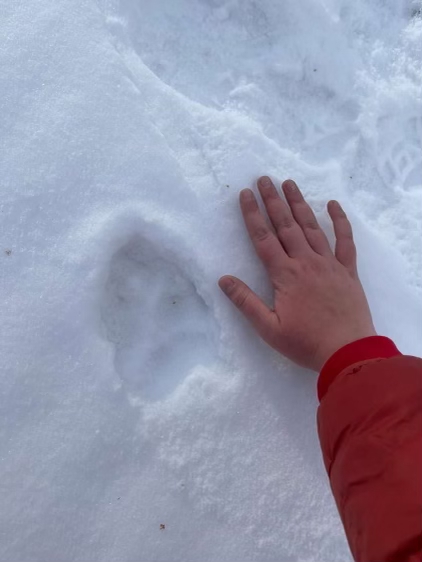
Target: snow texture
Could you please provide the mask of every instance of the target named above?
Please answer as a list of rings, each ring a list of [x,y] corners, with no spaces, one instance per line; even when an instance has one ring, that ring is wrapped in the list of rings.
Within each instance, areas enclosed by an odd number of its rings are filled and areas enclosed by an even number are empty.
[[[327,231],[332,232],[323,206],[332,197],[340,199],[352,218],[358,246],[360,270],[379,333],[392,337],[404,353],[422,354],[421,228],[422,186],[421,4],[406,0],[100,0],[26,0],[22,2],[0,0],[1,207],[1,318],[0,561],[5,562],[345,562],[351,559],[322,463],[316,432],[316,374],[295,367],[263,344],[220,292],[215,281],[226,272],[241,277],[263,296],[270,298],[268,282],[246,236],[237,204],[238,192],[265,172],[278,181],[292,176],[301,185]]]

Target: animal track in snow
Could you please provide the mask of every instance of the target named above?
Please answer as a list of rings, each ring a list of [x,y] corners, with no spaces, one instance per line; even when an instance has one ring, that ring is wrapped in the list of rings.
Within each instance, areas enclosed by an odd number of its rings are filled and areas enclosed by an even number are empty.
[[[115,367],[127,392],[133,397],[151,401],[163,399],[173,391],[186,377],[193,367],[210,365],[215,357],[213,340],[215,325],[208,308],[193,284],[176,264],[170,261],[150,242],[136,235],[113,255],[103,296],[101,313],[107,337],[115,346]]]
[[[379,125],[379,134],[378,151],[381,155],[378,165],[379,171],[385,183],[389,186],[399,186],[405,189],[413,189],[422,185],[422,119],[414,117],[407,120],[403,131],[398,138],[394,120],[381,119]]]

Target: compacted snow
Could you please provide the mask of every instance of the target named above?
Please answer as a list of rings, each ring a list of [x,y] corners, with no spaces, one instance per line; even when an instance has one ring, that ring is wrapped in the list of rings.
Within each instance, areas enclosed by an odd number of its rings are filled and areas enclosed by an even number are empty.
[[[266,276],[251,248],[238,210],[237,193],[266,172],[277,182],[291,176],[298,181],[329,232],[324,205],[331,197],[340,199],[352,218],[360,255],[360,270],[379,333],[392,337],[404,353],[422,354],[421,208],[422,202],[421,3],[404,0],[79,0],[0,1],[0,76],[1,286],[0,561],[9,562],[345,562],[351,559],[323,467],[316,432],[316,374],[297,368],[264,345],[217,288],[216,281],[225,272],[239,276],[268,299],[271,295]]]

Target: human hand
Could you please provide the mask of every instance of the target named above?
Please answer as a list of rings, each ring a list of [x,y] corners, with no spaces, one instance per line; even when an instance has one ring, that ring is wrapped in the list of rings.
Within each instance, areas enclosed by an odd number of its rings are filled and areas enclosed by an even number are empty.
[[[268,177],[258,179],[258,188],[273,228],[269,226],[259,209],[253,192],[248,188],[240,192],[240,204],[245,224],[256,251],[270,277],[274,292],[274,308],[270,309],[245,283],[233,276],[223,276],[219,281],[219,286],[252,324],[262,338],[272,347],[299,365],[318,371],[334,352],[349,343],[365,337],[376,335],[368,303],[358,276],[356,261],[356,252],[351,225],[339,202],[331,201],[326,205],[334,227],[336,242],[334,254],[312,210],[305,200],[297,185],[291,180],[285,181],[282,186],[287,203],[279,195],[274,185]]]

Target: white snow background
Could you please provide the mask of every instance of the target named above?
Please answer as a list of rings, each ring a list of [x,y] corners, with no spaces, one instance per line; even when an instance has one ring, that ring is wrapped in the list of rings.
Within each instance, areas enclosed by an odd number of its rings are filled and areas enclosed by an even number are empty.
[[[325,202],[338,197],[353,219],[362,275],[379,333],[392,337],[404,353],[422,354],[421,210],[422,206],[421,3],[402,0],[0,0],[1,363],[0,476],[0,558],[1,562],[341,562],[351,559],[323,466],[316,431],[316,374],[299,369],[264,345],[216,287],[218,276],[228,273],[239,276],[269,299],[269,284],[247,237],[237,204],[238,192],[265,172],[278,182],[288,177],[296,179],[329,232]]]

